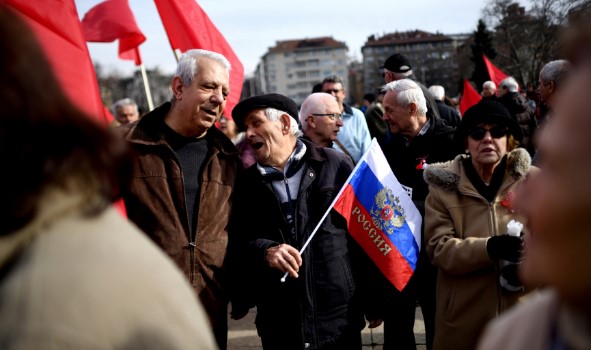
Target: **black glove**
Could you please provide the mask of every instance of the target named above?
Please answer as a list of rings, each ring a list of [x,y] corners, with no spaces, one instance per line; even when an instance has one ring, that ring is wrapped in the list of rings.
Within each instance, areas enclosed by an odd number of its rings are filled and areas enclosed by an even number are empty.
[[[512,262],[517,262],[520,260],[523,246],[522,239],[518,237],[506,235],[502,235],[500,236],[494,236],[488,239],[486,247],[488,254],[492,261],[501,260],[506,260]]]
[[[508,263],[501,269],[500,282],[501,286],[506,290],[514,292],[523,290],[523,284],[519,278],[518,269],[520,264]]]

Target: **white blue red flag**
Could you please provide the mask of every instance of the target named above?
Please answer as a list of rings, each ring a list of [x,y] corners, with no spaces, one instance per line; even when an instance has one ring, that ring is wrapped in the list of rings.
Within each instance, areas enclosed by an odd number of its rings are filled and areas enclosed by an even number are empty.
[[[347,220],[349,232],[386,277],[399,291],[406,286],[416,267],[421,244],[420,237],[422,218],[418,210],[407,193],[395,177],[375,137],[369,149],[360,160],[343,188],[335,200],[334,209],[338,212]]]

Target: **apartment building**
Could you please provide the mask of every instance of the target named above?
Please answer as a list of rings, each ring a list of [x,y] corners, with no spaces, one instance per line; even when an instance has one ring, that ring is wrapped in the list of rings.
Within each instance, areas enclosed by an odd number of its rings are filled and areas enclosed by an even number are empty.
[[[345,43],[336,40],[331,37],[319,37],[302,39],[279,41],[264,54],[255,73],[255,80],[252,91],[259,93],[279,93],[291,97],[299,106],[311,92],[314,85],[322,81],[325,76],[335,74],[343,78],[346,84],[348,80],[347,58],[348,49]]]

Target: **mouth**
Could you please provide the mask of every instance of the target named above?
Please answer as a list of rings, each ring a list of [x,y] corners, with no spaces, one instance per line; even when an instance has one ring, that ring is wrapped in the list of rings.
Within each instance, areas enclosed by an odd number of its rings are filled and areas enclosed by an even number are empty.
[[[217,117],[217,113],[216,111],[211,109],[207,109],[203,108],[202,111],[203,111],[210,116],[215,118]]]
[[[262,142],[252,142],[250,143],[251,147],[255,150],[258,150],[264,146],[264,143]]]

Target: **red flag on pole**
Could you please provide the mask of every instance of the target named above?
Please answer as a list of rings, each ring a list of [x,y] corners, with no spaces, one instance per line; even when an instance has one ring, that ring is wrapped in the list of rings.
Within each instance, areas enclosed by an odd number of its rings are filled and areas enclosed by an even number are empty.
[[[238,103],[241,93],[244,75],[244,69],[239,59],[223,36],[195,0],[154,0],[166,31],[173,50],[179,49],[180,51],[184,52],[190,49],[203,49],[219,53],[225,56],[231,64],[230,81],[230,90],[224,114],[229,117],[234,106]]]
[[[106,0],[90,9],[84,16],[82,20],[82,27],[86,41],[93,42],[112,42],[119,39],[119,55],[120,59],[133,60],[137,66],[142,63],[138,48],[146,39],[136,23],[135,18],[130,8],[127,0]]]
[[[488,73],[490,77],[490,80],[494,82],[496,86],[499,86],[501,81],[509,76],[506,74],[494,65],[490,61],[484,53],[483,56],[484,62],[487,68]]]
[[[35,34],[51,65],[55,74],[65,93],[74,104],[84,112],[106,126],[109,122],[103,113],[103,106],[94,69],[82,31],[76,8],[73,0],[51,0],[41,1],[19,0],[4,0],[6,4],[12,8],[23,17]]]
[[[460,112],[463,115],[467,109],[476,104],[481,100],[481,96],[465,78],[464,80],[464,84],[462,96],[459,106]]]

